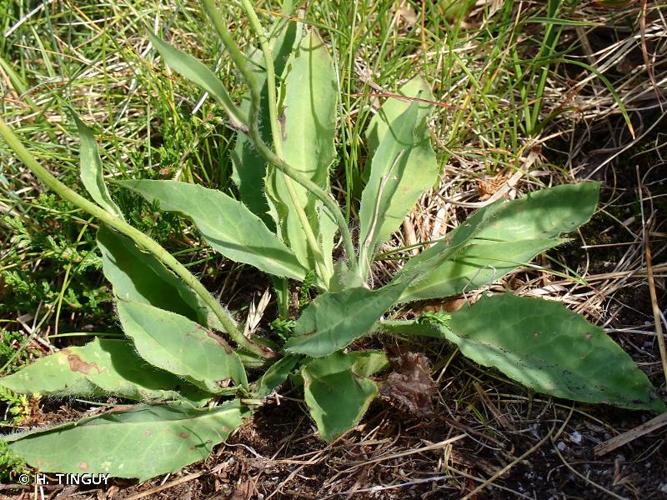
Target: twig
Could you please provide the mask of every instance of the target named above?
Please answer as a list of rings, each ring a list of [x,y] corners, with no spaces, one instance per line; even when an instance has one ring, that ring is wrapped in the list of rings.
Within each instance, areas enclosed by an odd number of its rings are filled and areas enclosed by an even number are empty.
[[[478,486],[472,491],[463,497],[462,500],[467,500],[474,497],[482,490],[491,485],[497,479],[507,472],[518,463],[525,459],[540,448],[552,435],[553,428],[545,437],[523,454],[492,475],[492,476]]]
[[[608,495],[616,499],[621,500],[627,500],[627,498],[619,495],[615,493],[595,482],[591,480],[577,470],[565,460],[557,446],[554,444],[553,449],[559,457],[564,465],[571,471],[587,483],[600,490],[604,492]]]
[[[595,456],[602,456],[640,437],[657,430],[667,424],[667,412],[666,412],[632,429],[612,438],[605,442],[598,445],[594,448],[594,452]]]
[[[414,454],[423,452],[436,450],[460,440],[467,436],[467,434],[461,434],[456,436],[431,445],[416,449],[379,457],[365,461],[351,462],[356,465],[362,465],[400,458]]]
[[[168,489],[193,480],[198,478],[203,475],[204,475],[205,471],[200,471],[182,477],[173,481],[167,483],[159,486],[131,496],[127,497],[126,500],[137,500]]]
[[[653,313],[655,328],[665,381],[667,385],[667,351],[662,328],[660,307],[658,303],[652,261],[652,256],[648,231],[653,215],[652,213],[646,221],[644,214],[644,208],[643,187],[639,171],[637,166],[636,172],[638,193],[640,204],[642,219],[642,239],[646,264],[647,280]]]
[[[663,371],[666,383],[667,385],[667,350],[664,337],[660,315],[660,310],[657,298],[654,275],[653,274],[652,257],[648,238],[644,238],[644,246],[647,270],[647,278],[652,307],[659,350],[661,358]]]

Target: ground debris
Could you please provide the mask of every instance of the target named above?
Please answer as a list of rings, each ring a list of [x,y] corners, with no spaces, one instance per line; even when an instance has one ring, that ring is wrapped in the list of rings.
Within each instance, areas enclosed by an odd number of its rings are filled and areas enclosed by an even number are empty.
[[[436,385],[431,376],[431,368],[429,360],[425,355],[419,353],[395,351],[389,355],[393,370],[382,385],[380,392],[382,398],[391,405],[404,412],[414,416],[427,416],[433,414],[433,399],[436,389]]]

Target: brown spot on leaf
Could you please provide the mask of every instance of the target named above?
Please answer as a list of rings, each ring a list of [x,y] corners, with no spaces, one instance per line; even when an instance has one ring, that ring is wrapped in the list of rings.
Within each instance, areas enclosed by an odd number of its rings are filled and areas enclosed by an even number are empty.
[[[78,355],[70,353],[71,354],[67,354],[67,359],[70,369],[75,372],[79,372],[85,374],[90,374],[92,370],[97,370],[98,373],[102,373],[100,369],[96,364],[83,361]]]
[[[89,469],[89,465],[85,462],[81,462],[79,465],[79,469],[81,469],[83,471],[87,471]]]
[[[280,126],[281,134],[283,141],[287,141],[286,120],[286,116],[284,112],[278,117],[278,121]]]
[[[593,337],[592,333],[588,332],[584,334],[584,336],[585,340],[590,341],[591,341]]]
[[[114,406],[110,411],[109,409],[109,413],[124,412],[129,411],[135,408],[135,406],[133,405],[116,405],[118,406]]]
[[[381,394],[383,398],[398,409],[417,416],[430,415],[433,411],[433,398],[436,387],[431,375],[430,363],[423,354],[397,351],[389,356],[394,371],[388,376],[381,389]]]
[[[231,354],[232,350],[228,343],[221,337],[213,332],[211,331],[205,330],[207,335],[211,338],[215,340],[220,346],[222,346],[227,354]]]
[[[185,439],[189,438],[190,434],[188,432],[184,431],[183,431],[178,434],[178,435],[180,438]]]

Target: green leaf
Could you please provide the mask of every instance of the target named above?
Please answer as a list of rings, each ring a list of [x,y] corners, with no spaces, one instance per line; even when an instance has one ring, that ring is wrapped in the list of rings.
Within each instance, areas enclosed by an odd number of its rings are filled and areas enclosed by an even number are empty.
[[[92,131],[79,117],[74,110],[70,110],[78,130],[80,141],[80,178],[85,188],[92,198],[97,204],[108,212],[122,219],[123,217],[122,213],[111,197],[106,186],[103,175],[103,169],[96,142]]]
[[[182,315],[205,326],[221,329],[216,318],[200,300],[196,294],[151,254],[141,251],[131,239],[102,225],[97,234],[97,244],[102,254],[103,270],[105,276],[113,286],[114,294],[121,300],[144,303]]]
[[[496,281],[518,267],[527,265],[538,255],[568,240],[554,238],[540,240],[519,240],[515,242],[479,243],[471,243],[451,257],[435,270],[406,291],[402,301],[451,296],[472,291],[486,284]]]
[[[286,352],[305,354],[313,357],[323,357],[345,347],[358,338],[368,333],[372,326],[395,301],[400,295],[403,287],[394,285],[375,290],[370,290],[362,287],[348,289],[338,292],[330,292],[320,295],[305,309],[295,325],[294,334],[286,343]]]
[[[309,30],[302,39],[295,54],[289,62],[285,77],[282,113],[282,146],[286,162],[324,189],[329,189],[329,169],[335,157],[334,139],[336,126],[337,80],[331,59],[323,42],[315,32]],[[315,269],[315,258],[307,244],[303,228],[297,213],[297,206],[304,211],[325,259],[325,276],[320,276],[327,284],[334,270],[330,250],[336,228],[331,215],[321,207],[321,203],[304,188],[275,169],[270,169],[266,179],[266,190],[281,237],[294,252],[302,265],[309,269]],[[290,198],[285,182],[291,182],[294,188],[295,199]]]
[[[316,423],[320,435],[325,441],[330,442],[357,424],[378,392],[377,386],[373,381],[355,374],[353,368],[356,358],[339,352],[324,358],[313,360],[302,368],[301,372],[304,382],[304,396],[312,417]]]
[[[334,292],[344,291],[345,289],[363,287],[364,285],[364,281],[360,275],[356,270],[350,269],[347,263],[342,259],[334,263],[334,274],[329,284],[329,291]]]
[[[173,70],[180,74],[206,91],[221,104],[226,111],[228,115],[235,116],[232,120],[233,126],[237,128],[243,128],[242,117],[236,115],[236,107],[233,103],[224,85],[214,73],[202,63],[195,58],[175,48],[161,40],[150,32],[148,33],[151,43],[158,51],[167,65]]]
[[[214,446],[226,440],[233,431],[240,426],[249,413],[238,401],[231,401],[213,409],[201,410],[180,407],[139,405],[129,411],[114,411],[50,429],[12,435],[4,438],[12,451],[40,472],[77,473],[109,473],[112,477],[135,478],[143,481],[158,475],[174,472],[185,466],[206,459]]]
[[[148,305],[136,302],[118,301],[118,314],[124,331],[133,341],[139,355],[151,364],[176,375],[182,377],[201,388],[215,394],[226,392],[227,386],[230,379],[246,388],[247,382],[245,371],[239,357],[221,337],[183,316]]]
[[[261,219],[248,210],[243,203],[219,191],[194,184],[165,180],[133,180],[120,182],[123,187],[133,190],[151,202],[159,202],[161,210],[178,212],[192,219],[202,236],[214,249],[232,260],[252,265],[263,271],[277,276],[303,280],[306,272],[290,249],[268,229]]]
[[[434,268],[410,285],[401,298],[403,302],[450,296],[475,289],[497,280],[514,269],[531,261],[536,255],[563,242],[560,235],[574,230],[589,221],[597,205],[599,189],[599,183],[581,183],[572,185],[565,185],[538,191],[518,200],[510,201],[499,201],[476,212],[444,240],[409,261],[404,268],[403,273],[413,272],[451,245],[463,245],[462,249],[454,254],[449,260]]]
[[[361,230],[359,243],[367,248],[367,255],[371,259],[377,246],[388,238],[402,223],[405,217],[416,203],[422,193],[437,181],[439,170],[434,151],[431,146],[429,133],[426,121],[433,106],[417,100],[407,101],[392,98],[385,103],[371,122],[368,134],[371,149],[374,153],[371,163],[369,180],[362,194],[360,213]],[[401,94],[422,99],[433,99],[427,84],[419,78],[409,82],[401,90]]]
[[[581,316],[568,310],[561,304],[540,299],[517,297],[507,294],[483,298],[476,303],[452,314],[448,328],[436,325],[423,325],[424,330],[439,330],[442,335],[457,345],[463,354],[481,365],[496,368],[512,379],[539,392],[562,398],[591,403],[604,403],[625,408],[665,411],[665,404],[658,399],[655,390],[646,376],[636,365],[628,354],[600,328],[591,324]]]
[[[92,396],[111,395],[140,401],[161,400],[177,400],[185,397],[190,400],[202,402],[208,398],[205,394],[169,373],[150,366],[135,353],[131,344],[120,340],[96,339],[84,346],[65,348],[51,355],[41,358],[13,374],[0,379],[0,386],[6,387],[17,393],[26,394]]]
[[[232,178],[239,190],[240,197],[249,209],[263,220],[271,230],[275,228],[275,221],[269,214],[269,204],[264,192],[264,183],[267,172],[267,164],[265,159],[257,150],[246,134],[242,132],[238,132],[235,146],[232,152],[233,172]],[[288,59],[295,45],[301,39],[301,24],[294,22],[282,22],[278,21],[271,30],[273,34],[271,41],[275,73],[278,77],[282,76]],[[256,82],[260,89],[261,98],[259,123],[260,133],[267,144],[272,144],[271,130],[268,110],[266,76],[263,60],[263,53],[258,49],[254,49],[248,58],[251,62],[248,67],[254,73]],[[239,108],[245,113],[250,113],[250,99],[248,93]]]
[[[62,350],[54,354],[41,358],[10,375],[0,378],[0,386],[7,388],[19,394],[28,394],[39,393],[43,395],[52,395],[94,397],[102,395],[102,391],[87,378],[84,373],[73,371],[69,369],[66,350]]]
[[[415,77],[407,82],[398,90],[397,95],[404,96],[403,99],[396,97],[391,97],[385,100],[385,101],[371,120],[366,130],[366,137],[369,156],[375,153],[381,141],[387,133],[391,131],[391,127],[395,120],[408,110],[415,98],[423,99],[425,101],[434,100],[429,84],[421,77]],[[433,111],[433,106],[427,102],[419,102],[420,120],[427,120]]]
[[[351,368],[354,373],[359,376],[369,377],[384,370],[389,367],[389,361],[384,351],[378,350],[369,350],[367,351],[355,351],[347,354],[347,356],[353,359],[354,363]]]
[[[289,376],[296,367],[302,357],[298,356],[289,355],[284,357],[269,367],[259,380],[254,396],[260,399],[268,396],[281,385],[286,381]]]

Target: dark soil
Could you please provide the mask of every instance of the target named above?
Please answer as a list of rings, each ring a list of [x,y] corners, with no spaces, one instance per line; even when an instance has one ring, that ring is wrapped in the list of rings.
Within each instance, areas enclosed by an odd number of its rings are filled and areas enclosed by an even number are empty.
[[[460,498],[500,471],[508,469],[474,498],[607,498],[602,487],[624,498],[664,498],[667,492],[667,445],[665,431],[638,439],[602,457],[594,457],[593,447],[619,432],[631,429],[648,419],[649,415],[603,407],[588,407],[544,400],[526,393],[517,393],[517,387],[494,380],[484,380],[488,376],[459,358],[449,367],[439,386],[435,411],[430,415],[411,415],[398,412],[381,402],[374,404],[361,426],[328,447],[318,439],[299,401],[284,398],[261,409],[250,422],[241,429],[227,445],[218,447],[205,463],[186,468],[177,474],[138,485],[127,481],[113,481],[104,491],[77,487],[43,487],[48,498],[128,498],[183,479],[183,483],[150,494],[149,498],[313,498],[378,498],[387,499],[418,498]],[[24,490],[4,491],[15,498],[32,498],[33,486]],[[60,422],[64,413],[60,412],[44,415]],[[75,412],[69,407],[65,412],[68,421]],[[473,378],[479,380],[478,388],[474,388]]]

